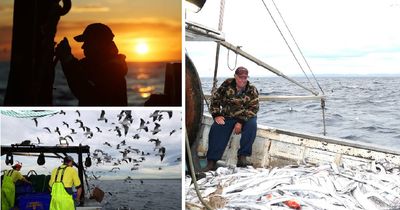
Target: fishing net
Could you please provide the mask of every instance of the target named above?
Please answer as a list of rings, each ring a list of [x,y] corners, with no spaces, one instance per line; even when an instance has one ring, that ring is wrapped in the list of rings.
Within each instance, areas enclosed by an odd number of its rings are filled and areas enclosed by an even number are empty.
[[[49,110],[2,110],[0,114],[5,115],[18,118],[35,118],[40,117],[51,116],[56,114],[60,112],[59,111]]]

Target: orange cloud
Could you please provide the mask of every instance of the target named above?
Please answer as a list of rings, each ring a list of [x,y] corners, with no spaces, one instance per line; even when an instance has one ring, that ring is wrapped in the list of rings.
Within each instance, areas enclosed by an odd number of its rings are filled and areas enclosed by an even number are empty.
[[[109,12],[111,8],[97,5],[86,5],[84,6],[74,6],[72,7],[70,12],[73,13],[80,13],[97,12]]]
[[[6,6],[1,6],[0,8],[0,12],[12,12],[13,10],[13,5],[4,5]]]

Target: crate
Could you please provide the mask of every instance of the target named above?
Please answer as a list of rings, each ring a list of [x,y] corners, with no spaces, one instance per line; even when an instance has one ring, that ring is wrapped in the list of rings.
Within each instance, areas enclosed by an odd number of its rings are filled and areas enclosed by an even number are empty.
[[[29,184],[21,181],[18,181],[15,185],[15,191],[17,196],[20,195],[28,193],[32,193],[33,192],[33,188],[32,185]]]
[[[51,195],[47,193],[30,193],[32,194],[28,194],[22,195],[17,198],[18,206],[19,210],[49,210],[50,203],[51,199]]]

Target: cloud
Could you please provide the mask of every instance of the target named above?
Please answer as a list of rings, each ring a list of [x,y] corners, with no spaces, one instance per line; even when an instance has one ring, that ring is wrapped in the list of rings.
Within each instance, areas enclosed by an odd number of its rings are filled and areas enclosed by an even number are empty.
[[[92,12],[96,13],[103,12],[109,12],[111,8],[97,5],[85,5],[83,6],[72,6],[71,11],[69,12],[74,13],[87,13]]]
[[[400,28],[394,27],[400,17],[399,9],[385,1],[328,1],[304,0],[302,1],[285,1],[279,2],[278,6],[285,20],[302,51],[315,73],[319,74],[330,73],[337,71],[354,74],[363,72],[382,73],[382,69],[375,66],[385,66],[385,73],[399,73],[395,69],[400,65],[394,61],[400,51]],[[242,49],[254,56],[287,74],[301,74],[301,70],[294,59],[271,18],[261,2],[254,2],[250,3],[237,1],[225,5],[223,30],[226,40],[237,46],[243,46]],[[194,43],[186,43],[186,48],[196,65],[200,75],[205,76],[212,76],[214,67],[215,53],[215,44]],[[207,2],[202,10],[198,13],[187,13],[188,20],[216,29],[219,12],[217,2]],[[289,35],[272,4],[267,2],[272,13],[279,26],[297,57],[301,57]],[[238,65],[245,65],[251,68],[252,76],[269,76],[266,70],[238,56]],[[227,67],[227,59],[226,50],[222,48],[220,56],[220,65],[219,75],[232,76]],[[234,53],[230,53],[230,66],[235,62]]]
[[[3,6],[0,7],[0,12],[13,12],[13,5],[5,5]]]

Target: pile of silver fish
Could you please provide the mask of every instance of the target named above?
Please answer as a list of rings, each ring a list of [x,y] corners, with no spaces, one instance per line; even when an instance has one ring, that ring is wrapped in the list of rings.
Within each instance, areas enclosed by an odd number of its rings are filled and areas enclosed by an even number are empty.
[[[203,200],[214,209],[330,209],[334,210],[347,209],[365,210],[382,209],[400,209],[400,169],[396,167],[390,167],[377,163],[374,168],[352,167],[339,167],[333,163],[317,166],[302,165],[268,169],[262,168],[234,168],[220,167],[215,171],[206,173],[206,177],[197,181]],[[190,177],[185,177],[186,209],[205,209],[201,203],[195,191],[194,185]]]

